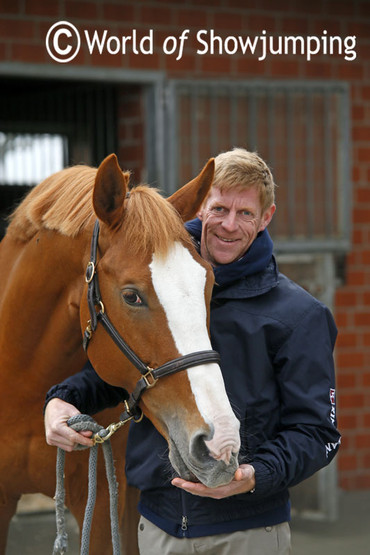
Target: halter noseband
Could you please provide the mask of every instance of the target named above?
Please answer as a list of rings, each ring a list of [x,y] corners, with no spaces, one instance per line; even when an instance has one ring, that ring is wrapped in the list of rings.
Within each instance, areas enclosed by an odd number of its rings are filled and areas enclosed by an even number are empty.
[[[137,383],[135,389],[130,395],[128,400],[124,401],[126,409],[121,418],[133,418],[138,421],[141,417],[141,411],[138,406],[139,401],[144,391],[154,386],[159,378],[165,376],[175,373],[188,368],[207,363],[220,363],[220,356],[215,350],[208,350],[191,353],[172,360],[167,362],[155,369],[151,368],[144,363],[128,345],[113,325],[105,311],[100,292],[98,277],[96,269],[97,259],[97,252],[99,232],[99,221],[96,219],[91,242],[91,249],[90,260],[87,265],[85,279],[88,285],[87,298],[90,315],[90,319],[85,330],[83,340],[83,347],[86,352],[88,345],[94,331],[96,330],[98,322],[100,322],[108,334],[128,359],[140,372],[142,376]]]

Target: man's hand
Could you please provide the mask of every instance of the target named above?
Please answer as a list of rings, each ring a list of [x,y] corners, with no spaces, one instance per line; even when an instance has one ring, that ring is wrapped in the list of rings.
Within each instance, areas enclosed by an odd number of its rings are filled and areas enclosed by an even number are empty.
[[[92,432],[88,431],[76,432],[66,424],[69,418],[80,413],[76,407],[58,398],[51,399],[46,407],[44,420],[46,440],[49,445],[57,446],[69,452],[73,450],[78,443],[88,447],[92,447],[93,443],[91,439]]]
[[[242,464],[236,471],[233,480],[228,484],[214,488],[210,488],[200,483],[197,483],[186,481],[180,478],[176,478],[172,480],[172,484],[192,494],[204,497],[210,497],[216,499],[220,499],[251,491],[255,488],[255,472],[253,466],[246,464]]]

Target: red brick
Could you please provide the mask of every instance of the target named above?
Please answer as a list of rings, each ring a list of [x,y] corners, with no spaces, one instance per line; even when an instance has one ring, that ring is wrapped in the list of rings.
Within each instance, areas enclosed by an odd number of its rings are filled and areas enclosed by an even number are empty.
[[[355,15],[355,6],[356,2],[348,2],[348,0],[329,0],[325,3],[325,7],[324,11],[330,15],[334,14],[337,16],[351,16]]]
[[[97,5],[92,1],[69,0],[65,0],[65,12],[67,18],[74,18],[87,21],[97,20],[98,16]]]
[[[167,71],[175,73],[176,72],[187,72],[191,73],[196,71],[197,60],[194,55],[183,55],[180,60],[176,60],[176,56],[172,55],[166,55],[165,58],[165,66]]]
[[[357,294],[353,292],[345,291],[337,291],[335,297],[335,302],[336,306],[341,307],[346,307],[353,306],[356,304],[357,298]]]
[[[266,70],[265,65],[261,60],[260,62],[257,58],[253,58],[244,56],[238,58],[236,62],[236,70],[240,76],[252,76],[256,75],[259,76],[264,74]]]
[[[268,10],[270,14],[272,10],[286,13],[290,13],[292,8],[290,0],[279,0],[279,2],[277,2],[273,0],[259,0],[257,1],[256,2],[256,6],[260,10]],[[302,10],[302,3],[301,5],[300,4]]]
[[[304,72],[306,77],[317,78],[323,78],[327,79],[333,76],[333,64],[325,60],[319,61],[312,59],[309,63],[305,64],[304,68]]]
[[[350,285],[356,285],[358,286],[363,285],[366,283],[366,279],[365,272],[363,271],[351,271],[351,270],[347,272],[347,284]]]
[[[367,1],[369,0],[365,0],[358,2],[358,11],[360,16],[370,18],[370,3]]]
[[[370,187],[357,187],[356,190],[355,194],[356,198],[356,201],[360,203],[369,203],[370,205]],[[370,142],[370,127],[369,129],[368,139]]]
[[[356,326],[370,326],[370,312],[358,312],[358,313],[354,315],[354,321]]]
[[[112,68],[117,67],[123,67],[127,66],[127,56],[120,54],[121,53],[115,54],[110,54],[106,51],[103,51],[102,54],[95,50],[92,55],[86,52],[86,56],[92,66]]]
[[[365,110],[363,105],[358,105],[352,104],[351,109],[352,119],[355,121],[359,121],[363,122],[365,114]]]
[[[140,9],[139,21],[148,25],[152,25],[157,24],[163,25],[163,23],[170,25],[172,22],[173,11],[171,6],[163,7],[155,5],[144,5]],[[169,34],[173,34],[171,31]]]
[[[359,468],[356,474],[356,475],[352,477],[349,483],[350,483],[351,489],[355,490],[359,490],[370,489],[370,473],[365,470],[360,471],[360,469]]]
[[[358,80],[364,79],[364,65],[356,61],[347,61],[345,60],[341,63],[337,64],[333,66],[335,71],[334,72],[335,77],[340,79],[353,80],[359,79]],[[343,58],[345,56],[342,54]]]
[[[348,393],[342,392],[340,396],[340,398],[339,405],[341,410],[343,409],[347,409],[352,408],[359,409],[364,407],[364,394],[362,393]]]
[[[364,353],[355,351],[343,352],[340,349],[337,354],[336,359],[337,365],[341,368],[363,368],[364,364]]]
[[[299,73],[300,65],[296,58],[292,59],[282,58],[284,59],[271,58],[271,64],[270,62],[271,71],[271,75],[275,76],[284,77],[298,77]]]
[[[307,35],[309,31],[309,20],[304,17],[284,17],[281,22],[281,30],[284,35]]]
[[[356,437],[355,441],[356,447],[360,449],[365,448],[367,449],[370,448],[370,430],[369,433],[365,434],[360,434]]]
[[[337,371],[336,382],[337,380],[337,385],[338,389],[340,392],[345,390],[346,389],[351,389],[355,387],[356,385],[356,377],[354,373],[347,373],[349,372],[344,373],[340,371]]]
[[[12,39],[16,42],[20,41],[31,40],[35,38],[35,26],[34,22],[30,21],[24,21],[20,24],[19,20],[6,18],[0,18],[0,36],[2,40],[7,39]]]
[[[358,148],[357,150],[357,154],[359,162],[361,162],[370,163],[370,147],[366,148]]]
[[[50,62],[50,58],[47,54],[47,51],[44,44],[40,45],[30,44],[13,44],[11,52],[12,52],[12,60],[17,61],[37,63],[37,62],[41,63]]]
[[[310,31],[311,29],[311,35],[321,36],[324,30],[326,30],[328,36],[342,36],[342,28],[341,21],[329,17],[321,16],[316,20],[311,21]]]
[[[364,346],[370,346],[370,333],[365,333],[362,335],[362,339]]]
[[[200,60],[201,66],[201,70],[206,74],[212,73],[217,74],[230,74],[231,68],[231,56],[226,56],[228,55],[223,56],[215,55],[214,56],[208,55],[203,55]]]
[[[160,67],[159,56],[155,51],[152,55],[138,54],[128,53],[128,67],[136,69],[157,69]]]
[[[126,22],[130,22],[137,23],[137,20],[135,18],[136,13],[133,5],[127,5],[127,3],[119,3],[103,2],[103,19],[108,20],[115,22],[119,21]]]
[[[206,10],[192,9],[185,4],[182,4],[181,8],[176,11],[174,18],[176,24],[180,25],[183,29],[195,27],[198,29],[205,29],[209,27],[208,20],[208,13]]]
[[[335,320],[338,327],[343,329],[347,327],[348,323],[348,316],[346,312],[336,310],[335,313]]]
[[[370,264],[370,251],[364,251],[360,253],[360,258],[361,264],[363,264],[365,266],[369,266]],[[370,222],[369,223],[370,225]]]
[[[346,333],[342,332],[338,334],[337,343],[336,342],[337,348],[346,347],[356,347],[358,344],[358,334],[356,333]]]
[[[244,15],[244,29],[243,33],[248,34],[253,31],[260,34],[264,29],[269,33],[276,31],[277,27],[277,19],[271,15],[263,14],[252,13],[248,13]]]
[[[1,13],[4,14],[15,14],[19,12],[20,12],[20,0],[2,0],[1,7]]]
[[[370,468],[370,454],[365,454],[361,459],[362,466],[365,468]]]
[[[358,424],[358,417],[355,415],[344,415],[339,412],[338,417],[338,427],[343,433],[343,430],[351,430],[356,429],[356,428]]]
[[[215,11],[213,14],[213,20],[211,24],[215,31],[215,34],[224,34],[225,37],[228,34],[223,31],[243,31],[243,19],[239,13],[235,13]]]
[[[59,2],[45,2],[45,0],[33,0],[24,3],[25,5],[25,13],[28,15],[36,15],[44,17],[52,17],[54,18],[60,15],[59,8]]]
[[[361,92],[361,99],[364,101],[370,101],[370,86],[363,86],[360,88]],[[369,5],[370,7],[370,2]]]
[[[361,127],[357,126],[358,127],[353,127],[352,134],[352,136],[353,140],[357,141],[361,141],[368,142],[370,137],[370,127],[364,126]]]
[[[356,455],[350,455],[342,454],[342,455],[338,457],[338,468],[340,472],[348,470],[353,470],[357,469],[358,465],[358,459]]]

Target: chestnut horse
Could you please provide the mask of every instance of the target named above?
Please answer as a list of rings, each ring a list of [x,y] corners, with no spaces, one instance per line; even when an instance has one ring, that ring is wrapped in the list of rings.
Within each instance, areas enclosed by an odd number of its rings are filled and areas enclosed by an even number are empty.
[[[84,276],[90,253],[90,243],[95,219],[100,223],[97,266],[101,295],[107,314],[118,332],[146,365],[154,369],[181,356],[211,348],[207,327],[209,305],[213,281],[213,271],[198,255],[183,226],[183,222],[195,216],[208,191],[213,178],[214,163],[211,159],[197,177],[166,200],[155,190],[143,185],[128,191],[129,174],[120,170],[115,155],[110,155],[97,169],[81,166],[66,169],[46,179],[31,192],[13,214],[7,233],[0,246],[0,396],[2,441],[0,463],[0,553],[4,554],[8,525],[21,494],[38,492],[54,496],[56,449],[45,444],[42,411],[45,393],[53,385],[81,369],[87,359],[82,344],[82,335],[90,317]],[[228,402],[219,365],[213,362],[199,365],[159,379],[155,386],[143,393],[139,406],[168,442],[171,463],[178,474],[188,478],[192,476],[212,487],[230,481],[236,469],[239,446],[239,424]],[[97,372],[105,381],[132,391],[140,375],[131,362],[124,356],[103,327],[98,325],[88,346],[88,356]],[[87,452],[75,452],[67,457],[66,475],[67,505],[81,526],[86,498]],[[107,487],[99,485],[91,539],[91,553],[102,555],[111,552]],[[120,519],[123,515],[125,442],[120,432],[111,439],[121,493]],[[117,419],[121,409],[100,412],[96,420],[105,426]]]

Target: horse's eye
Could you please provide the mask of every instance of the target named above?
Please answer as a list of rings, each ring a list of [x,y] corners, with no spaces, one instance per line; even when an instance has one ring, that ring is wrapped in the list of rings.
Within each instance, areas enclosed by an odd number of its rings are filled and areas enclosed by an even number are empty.
[[[143,301],[137,292],[133,290],[125,290],[122,294],[125,302],[128,304],[132,306],[141,306],[144,304]]]

